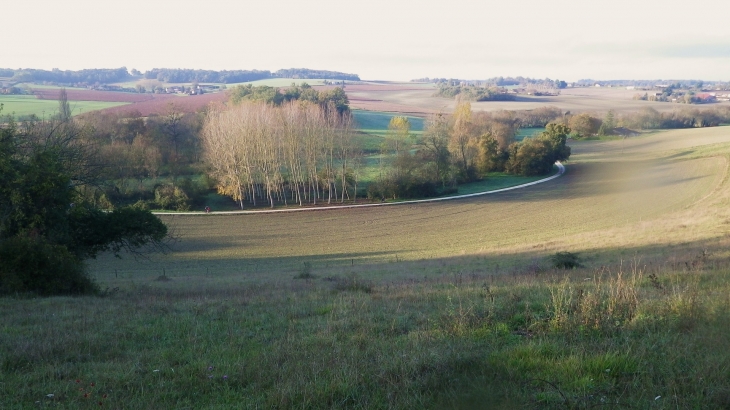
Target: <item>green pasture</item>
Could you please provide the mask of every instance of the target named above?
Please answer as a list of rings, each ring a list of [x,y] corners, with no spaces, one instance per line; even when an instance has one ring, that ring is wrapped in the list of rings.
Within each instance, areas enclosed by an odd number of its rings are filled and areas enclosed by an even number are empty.
[[[393,116],[402,116],[402,114],[376,111],[354,110],[352,112],[356,128],[365,132],[376,133],[383,133],[388,130],[388,126]],[[406,116],[411,124],[411,131],[416,132],[423,131],[424,125],[424,119],[420,117],[410,116]]]
[[[34,96],[18,95],[0,95],[0,104],[3,104],[2,115],[12,115],[16,118],[20,118],[32,115],[36,115],[40,118],[47,118],[58,112],[58,102],[54,100],[44,100],[38,99]],[[128,104],[127,103],[113,102],[81,101],[69,101],[70,106],[73,114],[76,115],[91,111]]]
[[[544,131],[545,131],[545,127],[536,127],[532,128],[528,127],[529,128],[520,128],[515,138],[517,141],[521,141],[525,138],[531,137]]]

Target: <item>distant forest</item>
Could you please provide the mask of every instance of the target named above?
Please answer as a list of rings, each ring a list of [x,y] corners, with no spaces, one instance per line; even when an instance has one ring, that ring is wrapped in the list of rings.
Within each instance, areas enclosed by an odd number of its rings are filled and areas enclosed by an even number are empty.
[[[568,84],[564,81],[560,80],[553,80],[548,78],[540,79],[519,76],[515,77],[503,77],[499,76],[480,80],[469,80],[449,78],[430,78],[428,77],[411,80],[413,82],[428,82],[440,85],[453,86],[465,85],[469,86],[486,87],[494,86],[499,87],[506,87],[513,86],[528,87],[533,86],[550,87],[558,89],[566,88]],[[715,88],[719,87],[725,90],[730,84],[727,82],[718,81],[688,80],[664,80],[660,79],[648,80],[606,80],[580,79],[573,84],[580,87],[593,86],[597,84],[603,86],[622,87],[631,86],[643,88],[653,88],[659,85],[672,85],[676,88],[683,88],[687,89],[691,88],[702,89]]]
[[[273,73],[267,70],[225,70],[221,71],[205,70],[156,68],[143,73],[133,69],[129,72],[126,67],[112,69],[87,69],[75,71],[55,69],[51,70],[31,69],[6,69],[0,68],[0,78],[6,78],[10,81],[17,82],[51,82],[61,84],[105,84],[132,80],[140,77],[174,83],[191,82],[234,83],[252,81],[271,78],[281,78],[322,79],[356,81],[360,80],[358,75],[326,70],[316,70],[301,68],[282,69]]]
[[[557,80],[552,80],[548,78],[542,79],[535,79],[521,76],[513,77],[501,77],[494,77],[482,80],[468,80],[449,78],[431,78],[427,77],[411,80],[413,82],[429,82],[447,86],[455,86],[464,85],[482,87],[487,87],[494,86],[498,87],[535,85],[540,86],[559,88],[564,88],[568,85],[565,81]]]

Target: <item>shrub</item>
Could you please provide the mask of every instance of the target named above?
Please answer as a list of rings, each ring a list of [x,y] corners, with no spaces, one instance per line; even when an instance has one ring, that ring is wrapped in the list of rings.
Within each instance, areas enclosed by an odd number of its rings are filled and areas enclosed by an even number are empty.
[[[554,268],[559,269],[573,269],[581,267],[580,260],[577,254],[569,252],[557,252],[549,258],[551,263]]]
[[[312,274],[312,267],[310,262],[304,262],[303,266],[299,273],[300,274],[295,275],[293,279],[314,279],[315,277],[316,276]]]
[[[43,239],[38,239],[27,236],[16,236],[0,242],[0,290],[0,294],[27,293],[36,294],[41,296],[60,295],[74,295],[98,293],[98,287],[88,275],[82,262],[64,246],[51,244]]]
[[[164,210],[170,207],[178,211],[189,211],[188,196],[182,188],[168,184],[166,185],[162,185],[155,189],[155,203],[161,207]]]

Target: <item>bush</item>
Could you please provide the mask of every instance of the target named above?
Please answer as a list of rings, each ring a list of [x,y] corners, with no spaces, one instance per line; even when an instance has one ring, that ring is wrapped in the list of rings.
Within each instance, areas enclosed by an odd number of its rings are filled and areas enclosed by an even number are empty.
[[[182,188],[169,184],[165,185],[161,185],[155,189],[155,203],[161,207],[164,210],[170,207],[178,211],[188,211],[190,207],[188,203],[189,199],[187,194]]]
[[[93,294],[99,291],[98,287],[86,272],[84,264],[64,246],[51,244],[42,239],[38,239],[25,236],[16,236],[0,242],[0,290],[0,294],[36,294],[40,296]]]
[[[310,262],[304,262],[303,266],[299,273],[300,274],[295,275],[293,279],[314,279],[315,277],[316,276],[312,274],[312,267]]]
[[[568,252],[558,252],[549,258],[551,263],[554,268],[559,269],[573,269],[581,267],[580,261],[578,255],[574,253]]]

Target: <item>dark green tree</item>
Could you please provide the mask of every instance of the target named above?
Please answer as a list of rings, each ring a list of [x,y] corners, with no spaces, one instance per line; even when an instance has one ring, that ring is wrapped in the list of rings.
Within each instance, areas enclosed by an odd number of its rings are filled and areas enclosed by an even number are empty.
[[[551,123],[547,125],[546,130],[538,136],[533,138],[528,138],[519,143],[512,144],[509,149],[509,160],[506,166],[508,172],[514,174],[529,176],[539,175],[549,173],[556,161],[564,161],[568,159],[571,152],[570,147],[566,145],[568,135],[571,131],[569,127],[559,123]]]
[[[41,295],[94,293],[98,289],[86,272],[84,260],[95,257],[102,251],[111,251],[118,256],[122,251],[141,252],[148,247],[159,250],[164,248],[168,237],[167,228],[160,220],[146,210],[123,208],[108,212],[100,211],[84,201],[77,188],[85,183],[90,168],[83,165],[85,151],[78,136],[82,134],[72,120],[55,120],[19,127],[11,120],[6,127],[0,129],[0,294],[17,293],[33,293]]]

